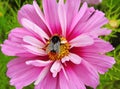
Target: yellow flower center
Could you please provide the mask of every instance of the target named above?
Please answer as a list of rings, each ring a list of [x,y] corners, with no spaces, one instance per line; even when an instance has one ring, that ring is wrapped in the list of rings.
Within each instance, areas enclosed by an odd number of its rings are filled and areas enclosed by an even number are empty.
[[[49,59],[54,61],[57,60],[61,60],[61,59],[69,54],[70,45],[64,37],[61,37],[57,35],[55,35],[52,37],[51,38],[47,43],[45,47],[46,52],[48,53]]]

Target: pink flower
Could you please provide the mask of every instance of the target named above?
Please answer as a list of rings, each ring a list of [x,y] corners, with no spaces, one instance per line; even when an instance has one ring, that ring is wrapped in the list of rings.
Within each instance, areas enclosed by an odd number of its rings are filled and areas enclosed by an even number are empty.
[[[59,3],[55,0],[43,0],[43,8],[44,14],[40,9],[36,2],[37,1],[33,1],[33,5],[28,4],[23,6],[18,13],[18,20],[22,26],[18,28],[13,29],[8,36],[8,39],[4,41],[4,44],[2,44],[2,52],[9,56],[14,56],[18,57],[9,62],[7,66],[8,68],[7,72],[7,76],[11,79],[10,84],[15,86],[17,89],[21,89],[26,86],[34,82],[35,89],[86,89],[85,86],[89,86],[95,89],[99,83],[99,77],[98,73],[103,74],[110,68],[111,68],[115,61],[113,57],[106,56],[105,53],[113,50],[112,45],[108,42],[103,41],[102,39],[98,38],[98,36],[105,35],[109,34],[111,31],[101,27],[109,21],[104,17],[104,13],[100,11],[94,9],[93,7],[89,8],[85,2],[79,10],[80,0],[68,0],[64,4],[63,0],[59,0]]]
[[[81,0],[82,2],[86,2],[90,4],[98,4],[102,2],[102,0]]]

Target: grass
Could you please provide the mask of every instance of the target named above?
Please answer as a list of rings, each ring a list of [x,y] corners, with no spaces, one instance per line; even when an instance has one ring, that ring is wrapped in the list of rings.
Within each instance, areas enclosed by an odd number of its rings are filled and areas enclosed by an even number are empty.
[[[104,12],[105,13],[107,18],[111,21],[112,19],[117,25],[117,27],[115,27],[110,24],[105,25],[107,28],[112,30],[112,32],[111,34],[107,36],[101,37],[103,39],[111,42],[111,43],[115,48],[115,50],[111,52],[108,53],[108,55],[115,57],[116,63],[113,68],[108,71],[105,75],[100,75],[100,85],[96,88],[99,89],[120,89],[120,70],[120,37],[119,39],[120,33],[120,8],[119,6],[120,0],[103,0],[103,2],[101,4],[97,5],[95,5],[95,8],[100,10]],[[16,27],[20,26],[17,20],[17,12],[22,6],[23,5],[27,3],[32,3],[32,0],[0,0],[0,45],[6,39],[8,34],[9,34],[10,30]],[[11,57],[5,56],[0,50],[0,89],[15,89],[12,85],[11,87],[9,83],[9,79],[6,75],[6,70],[7,70],[6,66],[8,62],[13,58]],[[33,89],[33,85],[30,85],[30,86],[23,88],[26,89]],[[41,8],[42,6],[40,0],[37,0],[40,2],[38,2]]]

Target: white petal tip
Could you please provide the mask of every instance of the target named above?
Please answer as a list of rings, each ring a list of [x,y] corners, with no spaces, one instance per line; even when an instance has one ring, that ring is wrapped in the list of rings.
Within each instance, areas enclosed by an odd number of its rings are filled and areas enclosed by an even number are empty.
[[[36,81],[35,81],[34,85],[38,85],[40,83]]]
[[[64,62],[69,61],[69,58],[65,57],[61,60],[62,63],[66,63]]]
[[[28,65],[30,65],[30,61],[28,61],[24,62]]]
[[[71,62],[73,62],[75,64],[80,64],[82,60],[83,59],[79,56],[75,54],[71,53],[70,53],[69,57]]]
[[[54,79],[57,75],[57,73],[53,73],[52,77],[53,75]]]
[[[65,63],[65,60],[61,60],[62,63]]]

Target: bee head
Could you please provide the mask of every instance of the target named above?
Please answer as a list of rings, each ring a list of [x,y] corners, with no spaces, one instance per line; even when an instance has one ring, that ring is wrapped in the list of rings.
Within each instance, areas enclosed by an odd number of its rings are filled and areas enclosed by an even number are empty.
[[[53,36],[51,40],[54,44],[60,42],[60,37],[58,36]]]

